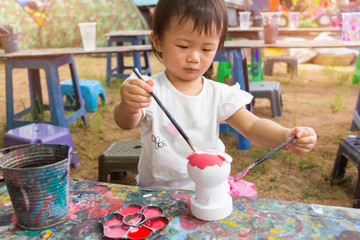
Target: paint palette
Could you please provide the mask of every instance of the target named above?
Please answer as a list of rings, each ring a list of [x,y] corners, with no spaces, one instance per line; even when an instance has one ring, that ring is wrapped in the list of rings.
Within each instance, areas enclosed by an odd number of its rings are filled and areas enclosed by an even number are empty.
[[[166,227],[169,222],[167,218],[163,216],[163,210],[156,206],[144,206],[133,204],[123,206],[120,210],[107,215],[101,221],[103,228],[103,233],[105,237],[112,239],[141,239],[150,237],[154,233]]]

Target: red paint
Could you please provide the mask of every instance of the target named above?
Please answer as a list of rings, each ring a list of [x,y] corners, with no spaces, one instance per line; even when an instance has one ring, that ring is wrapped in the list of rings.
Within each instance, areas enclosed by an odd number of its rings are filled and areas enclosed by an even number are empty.
[[[197,228],[203,225],[208,223],[208,221],[206,221],[200,220],[194,217],[190,214],[190,211],[187,211],[183,213],[180,218],[180,224],[181,228],[185,229],[186,230],[192,230]]]
[[[57,196],[58,195],[54,196],[50,199],[44,201],[45,203],[41,208],[39,212],[38,216],[36,216],[36,220],[37,226],[41,226],[40,223],[40,218],[44,210],[44,209],[48,208],[50,208],[50,209],[48,209],[49,211],[50,212],[51,212],[51,208],[51,206],[49,204],[53,201],[54,201]]]
[[[15,223],[17,222],[17,219],[15,214],[14,213],[11,217],[11,221]]]
[[[132,214],[137,213],[141,210],[141,206],[135,205],[130,205],[120,210],[119,213],[124,216],[128,214]]]
[[[203,170],[206,166],[211,166],[218,165],[220,168],[225,160],[226,160],[224,156],[222,156],[219,152],[207,150],[208,151],[197,151],[193,153],[189,156],[186,158],[189,160],[189,164],[194,167],[196,166],[197,167]]]
[[[128,231],[127,237],[131,239],[141,239],[149,237],[152,233],[152,230],[149,229],[143,226],[139,226],[141,227],[131,227],[129,233]]]
[[[246,238],[247,236],[248,235],[240,234],[237,236],[241,238]]]
[[[106,237],[113,238],[123,238],[125,235],[127,231],[127,229],[125,229],[121,226],[117,226],[119,227],[110,227],[112,228],[108,227],[104,228],[104,234]]]
[[[14,225],[16,226],[9,231],[13,232],[16,232],[18,229],[18,225]]]
[[[161,209],[160,209],[157,207],[148,207],[143,210],[143,213],[146,217],[148,219],[161,216],[162,214],[163,216]]]
[[[253,209],[247,209],[248,214],[251,214],[256,211]]]
[[[163,228],[168,224],[168,220],[165,218],[157,218],[159,219],[151,220],[146,224],[146,225],[151,228],[158,230],[162,229]]]
[[[98,218],[108,214],[109,212],[106,208],[106,207],[101,206],[101,203],[97,202],[92,202],[91,204],[87,205],[85,205],[86,211],[87,214],[93,218]]]

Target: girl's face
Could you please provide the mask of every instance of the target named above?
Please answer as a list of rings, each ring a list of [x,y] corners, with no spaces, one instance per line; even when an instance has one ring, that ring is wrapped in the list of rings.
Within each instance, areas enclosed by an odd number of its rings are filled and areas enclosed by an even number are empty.
[[[215,28],[206,35],[204,31],[200,33],[197,30],[193,31],[193,24],[190,20],[181,26],[178,23],[177,18],[174,17],[170,22],[169,27],[165,30],[161,41],[155,36],[153,34],[151,38],[157,51],[162,53],[163,62],[166,68],[166,75],[175,87],[180,86],[177,84],[194,81],[201,81],[201,77],[207,70],[211,64],[214,58],[218,48],[220,37],[220,32],[217,32]]]

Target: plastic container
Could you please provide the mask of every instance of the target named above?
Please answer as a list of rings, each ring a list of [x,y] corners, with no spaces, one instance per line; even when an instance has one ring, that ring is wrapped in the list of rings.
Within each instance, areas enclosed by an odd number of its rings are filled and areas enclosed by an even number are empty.
[[[261,12],[262,20],[263,31],[264,39],[264,43],[267,44],[275,44],[278,37],[278,30],[281,13],[279,12]]]
[[[353,12],[349,13],[342,13],[342,35],[343,41],[360,41],[360,12]]]
[[[85,51],[89,51],[97,49],[96,48],[96,22],[85,22],[83,23],[78,23],[78,25],[80,29],[82,40],[83,46]]]
[[[296,29],[298,26],[299,19],[300,17],[300,13],[298,12],[289,12],[289,28],[292,29]]]
[[[250,18],[251,12],[239,12],[240,25],[240,29],[248,29],[250,26]]]

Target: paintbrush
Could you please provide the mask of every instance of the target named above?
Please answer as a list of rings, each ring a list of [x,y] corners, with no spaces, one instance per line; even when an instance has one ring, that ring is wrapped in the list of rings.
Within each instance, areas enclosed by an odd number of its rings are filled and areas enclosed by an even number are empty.
[[[182,136],[186,141],[192,150],[196,153],[197,149],[191,141],[190,139],[179,125],[173,117],[168,111],[163,104],[155,94],[154,92],[151,92],[152,97],[153,97],[160,107],[164,112],[169,119],[180,133]],[[137,68],[132,69],[137,76],[138,77],[145,82],[145,81],[140,73]]]
[[[271,151],[264,155],[253,163],[247,167],[242,171],[234,176],[234,181],[236,182],[240,180],[253,168],[261,163],[265,160],[272,156],[274,154],[281,149],[291,142],[296,139],[296,135],[293,136],[275,148]]]

